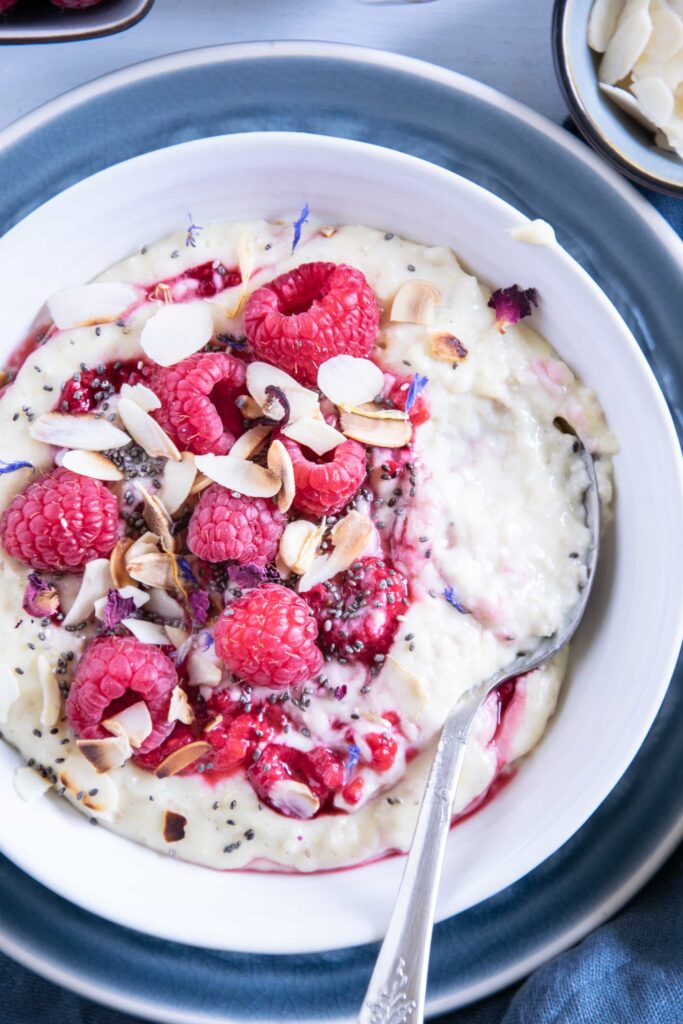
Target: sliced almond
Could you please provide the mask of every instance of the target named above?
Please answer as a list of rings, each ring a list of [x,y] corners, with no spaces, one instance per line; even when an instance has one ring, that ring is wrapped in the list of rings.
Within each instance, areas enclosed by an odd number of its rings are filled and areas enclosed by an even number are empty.
[[[417,279],[411,279],[403,284],[396,293],[390,311],[390,320],[394,322],[409,323],[419,325],[428,325],[432,323],[436,306],[441,302],[441,295],[437,288],[428,281]]]
[[[263,445],[266,439],[272,431],[272,427],[265,425],[258,425],[249,429],[237,439],[230,450],[230,454],[233,458],[248,459],[252,457]]]
[[[155,772],[156,778],[163,779],[173,776],[213,750],[212,745],[205,741],[195,741],[170,753],[159,765]]]
[[[6,663],[0,663],[0,723],[6,723],[8,719],[10,709],[21,693],[17,677],[13,670]]]
[[[77,747],[80,752],[98,774],[104,774],[122,766],[132,755],[132,749],[126,738],[121,735],[91,740],[87,739],[77,740]],[[83,790],[76,790],[77,794]]]
[[[412,435],[412,428],[410,423],[403,413],[400,418],[379,417],[356,411],[340,410],[340,425],[343,432],[346,436],[362,443],[379,447],[394,448],[402,447],[409,443]],[[393,412],[397,410],[387,410]]]
[[[222,680],[222,670],[220,665],[205,653],[194,650],[187,660],[187,666],[188,678],[190,685],[214,687],[219,685]]]
[[[125,382],[120,389],[120,397],[128,399],[132,401],[145,411],[150,412],[161,408],[161,401],[151,389],[142,383],[138,383],[131,385]]]
[[[172,690],[167,719],[168,722],[180,721],[181,723],[189,725],[193,722],[195,717],[194,712],[190,704],[186,693],[179,685]]]
[[[384,376],[380,368],[369,359],[357,358],[347,355],[338,355],[324,362],[319,368],[317,379],[318,387],[323,394],[336,405],[344,404],[355,406],[371,401],[380,394],[384,385]]]
[[[152,457],[161,457],[181,461],[181,454],[168,435],[150,415],[138,405],[129,399],[123,398],[118,402],[117,411],[131,437]]]
[[[174,558],[167,553],[156,551],[157,552],[139,555],[133,560],[127,561],[127,569],[130,576],[135,580],[145,585],[153,588],[170,589],[176,589],[176,574],[174,570]]]
[[[107,419],[93,414],[72,415],[59,412],[50,412],[42,415],[29,424],[28,430],[31,436],[36,440],[62,448],[77,449],[94,452],[120,448],[130,443],[131,438]]]
[[[254,400],[250,395],[238,396],[235,400],[235,404],[245,420],[257,419],[263,415],[263,411],[259,403]]]
[[[125,555],[131,547],[133,543],[132,539],[123,537],[119,539],[111,553],[109,563],[110,573],[114,587],[118,588],[132,584],[132,579],[128,573],[125,564]]]
[[[158,493],[158,497],[170,515],[174,515],[184,504],[189,496],[196,477],[196,469],[193,453],[183,451],[180,462],[168,460],[165,465],[160,489]]]
[[[89,451],[81,449],[73,449],[64,453],[61,461],[61,465],[76,474],[104,481],[117,481],[124,478],[123,472],[109,459],[97,451]]]
[[[147,607],[147,611],[159,617],[173,621],[183,621],[185,612],[182,605],[166,591],[161,589],[153,589],[149,595],[149,601]]]
[[[665,62],[677,54],[683,45],[683,8],[679,13],[663,8],[655,8],[654,3],[650,11],[652,20],[653,30],[644,53],[650,61],[661,64]]]
[[[108,559],[96,559],[86,563],[79,591],[63,622],[64,626],[75,626],[86,621],[93,615],[95,602],[101,598],[106,597],[113,584]]]
[[[276,439],[269,447],[267,458],[268,467],[281,481],[281,486],[277,495],[277,502],[279,510],[284,513],[288,511],[292,504],[295,494],[295,481],[293,465],[289,453],[281,441]]]
[[[431,354],[434,358],[452,363],[461,362],[467,357],[468,351],[464,345],[457,337],[446,332],[447,333],[438,333],[431,336]]]
[[[52,786],[51,778],[45,778],[36,770],[32,767],[22,766],[17,768],[14,774],[14,789],[24,802],[30,803],[45,795]]]
[[[613,85],[627,77],[632,68],[647,46],[652,30],[652,21],[646,8],[631,11],[631,5],[627,5],[610,40],[599,67],[598,76],[600,81]]]
[[[654,131],[657,127],[644,114],[634,96],[628,91],[624,89],[604,83],[599,83],[600,90],[621,109],[639,123],[649,130]]]
[[[346,439],[342,433],[331,426],[323,419],[315,419],[309,417],[287,424],[283,429],[283,434],[296,442],[309,448],[320,455],[332,450],[345,441]]]
[[[625,0],[595,0],[591,10],[588,26],[588,42],[591,49],[599,53],[604,53],[615,31],[617,23],[625,4]]]
[[[103,720],[101,724],[109,732],[118,737],[124,737],[133,749],[138,749],[153,732],[153,724],[148,706],[145,701],[139,701],[115,715]]]
[[[125,618],[121,624],[127,628],[140,642],[153,645],[165,646],[169,644],[169,638],[163,626],[143,619]]]
[[[248,391],[260,408],[265,411],[270,397],[271,401],[271,412],[266,414],[279,419],[284,411],[279,403],[273,402],[267,391],[268,387],[275,386],[284,392],[290,407],[290,421],[295,419],[313,415],[318,406],[318,396],[316,392],[305,388],[292,377],[281,369],[261,361],[254,361],[247,366],[246,381]]]
[[[191,495],[199,494],[212,485],[215,482],[202,473],[197,473],[190,492]]]
[[[202,300],[170,305],[162,305],[150,318],[143,327],[140,338],[141,347],[148,357],[158,364],[165,367],[174,365],[203,348],[213,337],[213,319],[210,306]]]
[[[119,319],[123,313],[139,300],[140,296],[138,289],[128,284],[109,282],[96,282],[70,288],[52,295],[46,303],[54,324],[61,330],[110,322]]]
[[[661,78],[649,77],[632,82],[631,90],[636,98],[639,107],[647,119],[659,127],[663,127],[668,124],[673,114],[674,108],[674,95],[672,91]]]
[[[41,725],[50,728],[55,726],[59,720],[62,707],[62,696],[54,669],[43,655],[39,655],[37,662],[38,674],[42,695],[42,706],[40,718]]]
[[[178,650],[187,642],[190,636],[189,632],[187,630],[177,627],[166,625],[165,630],[173,646]]]
[[[280,422],[287,412],[286,422],[291,423],[305,417],[311,417],[320,418],[319,402],[317,393],[299,386],[295,387],[280,387],[275,394],[270,393],[263,404],[263,415]],[[287,402],[287,410],[277,396],[279,391]]]
[[[203,733],[207,734],[208,733],[213,731],[221,725],[223,721],[223,714],[218,714],[208,722],[203,728]]]
[[[288,523],[282,535],[279,546],[279,556],[285,568],[299,575],[303,575],[310,569],[325,531],[325,519],[318,526],[306,520],[294,520]]]
[[[307,819],[313,817],[319,809],[320,801],[306,785],[293,779],[282,779],[275,782],[268,791],[268,797],[273,806],[287,815],[301,819]]]
[[[158,536],[163,550],[168,553],[173,553],[175,549],[175,541],[171,531],[173,524],[172,518],[160,498],[149,493],[146,488],[138,483],[137,488],[142,495],[145,506],[143,515],[146,523],[152,533]]]
[[[328,238],[333,237],[337,231],[337,227],[326,226],[320,229],[320,233],[323,237]]]
[[[281,479],[270,470],[251,462],[236,458],[230,455],[222,456],[209,454],[194,457],[197,469],[211,479],[228,489],[252,497],[274,497],[281,488]]]
[[[129,545],[125,553],[125,562],[134,561],[145,555],[158,553],[159,549],[158,545],[159,539],[157,535],[150,531],[147,531]]]
[[[301,578],[298,588],[299,592],[306,592],[319,583],[323,583],[347,569],[360,558],[370,553],[375,549],[377,541],[376,532],[371,520],[367,515],[353,510],[336,524],[330,534],[334,547],[333,552],[315,558],[310,567]]]

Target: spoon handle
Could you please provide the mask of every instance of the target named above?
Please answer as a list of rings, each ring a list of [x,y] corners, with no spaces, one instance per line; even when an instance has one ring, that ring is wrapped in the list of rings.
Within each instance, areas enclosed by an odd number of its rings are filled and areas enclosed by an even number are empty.
[[[450,714],[444,725],[430,771],[410,851],[407,858],[395,906],[359,1016],[359,1024],[420,1024],[423,1020],[427,973],[436,900],[452,815],[452,807],[472,723],[483,696],[479,690],[462,699]]]

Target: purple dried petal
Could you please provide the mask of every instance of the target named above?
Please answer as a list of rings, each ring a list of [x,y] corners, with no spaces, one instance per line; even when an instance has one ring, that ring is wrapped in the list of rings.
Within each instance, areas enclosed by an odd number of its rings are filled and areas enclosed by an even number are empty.
[[[522,289],[515,284],[510,287],[494,291],[488,303],[489,307],[495,310],[496,316],[496,324],[503,334],[507,325],[517,323],[520,319],[531,315],[533,306],[538,307],[538,294],[535,288]]]
[[[191,610],[194,623],[200,627],[204,625],[208,617],[209,603],[209,596],[207,592],[203,590],[194,590],[189,595],[188,600]]]
[[[416,400],[428,383],[428,377],[414,373],[407,395],[404,410],[406,414],[410,411]]]
[[[267,577],[267,573],[265,569],[253,563],[241,565],[228,565],[228,577],[236,586],[244,588],[251,588],[259,586]]]
[[[347,693],[347,686],[344,684],[337,687],[334,692],[335,699],[339,701],[343,700]]]
[[[294,252],[301,238],[301,230],[304,224],[308,221],[310,213],[308,203],[305,204],[298,218],[293,224],[294,232],[291,252]]]
[[[52,618],[60,612],[58,593],[54,585],[50,584],[37,574],[29,575],[23,599],[23,608],[29,615],[39,618]]]
[[[185,246],[188,247],[196,247],[196,235],[204,228],[201,226],[195,225],[192,220],[192,216],[188,212],[188,217],[189,225],[186,233]]]
[[[106,603],[104,607],[103,624],[106,629],[113,629],[122,622],[122,620],[131,616],[135,613],[136,607],[135,602],[133,598],[126,598],[121,595],[118,590],[112,589],[108,592]]]
[[[456,610],[462,614],[469,614],[469,611],[461,604],[457,598],[453,587],[451,586],[444,589],[443,595],[446,599]]]

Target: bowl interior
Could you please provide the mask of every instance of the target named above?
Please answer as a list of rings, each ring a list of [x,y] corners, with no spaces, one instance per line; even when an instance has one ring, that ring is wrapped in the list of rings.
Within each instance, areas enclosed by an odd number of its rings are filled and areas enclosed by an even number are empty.
[[[307,200],[315,217],[332,222],[360,222],[395,231],[425,243],[449,245],[485,282],[538,287],[542,302],[535,323],[585,382],[596,388],[623,449],[616,462],[617,518],[604,552],[588,614],[576,642],[561,708],[541,745],[496,800],[452,832],[437,914],[441,919],[484,899],[523,876],[567,840],[604,799],[635,755],[663,699],[680,643],[682,550],[678,523],[683,492],[678,446],[665,403],[646,362],[623,321],[589,277],[559,246],[538,247],[515,242],[505,230],[525,220],[515,209],[466,180],[417,159],[361,143],[311,136],[269,133],[204,139],[135,158],[77,184],[34,212],[0,240],[0,261],[9,269],[0,280],[3,356],[26,335],[43,300],[57,289],[86,280],[135,249],[185,223],[188,208],[197,222],[255,216],[293,218]],[[399,857],[350,871],[307,876],[214,872],[166,858],[96,828],[57,798],[26,805],[15,794],[10,780],[19,757],[0,743],[0,808],[14,825],[0,836],[0,848],[22,868],[68,899],[117,922],[178,941],[221,948],[281,952],[322,950],[379,939],[387,922],[402,867]]]
[[[597,72],[600,56],[589,49],[587,37],[589,15],[595,0],[557,0],[553,40],[560,82],[579,127],[591,143],[619,169],[642,184],[677,195],[683,195],[683,161],[674,154],[661,149],[655,144],[653,135],[613,103],[599,87]]]

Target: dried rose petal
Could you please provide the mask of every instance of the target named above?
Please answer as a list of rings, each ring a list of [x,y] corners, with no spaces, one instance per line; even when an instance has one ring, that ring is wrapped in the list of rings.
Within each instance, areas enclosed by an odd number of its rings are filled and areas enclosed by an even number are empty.
[[[194,590],[189,594],[188,601],[191,609],[194,622],[199,627],[203,626],[207,620],[209,607],[209,597],[206,591],[202,590]]]
[[[247,588],[252,587],[257,587],[268,578],[267,571],[259,566],[252,563],[242,565],[232,565],[228,566],[228,574],[230,581],[239,587]]]
[[[496,324],[500,332],[504,334],[506,325],[517,323],[520,319],[531,315],[533,306],[538,306],[538,294],[535,288],[522,289],[515,284],[510,287],[494,291],[488,303],[489,307],[495,310],[496,316]]]
[[[49,583],[36,573],[29,575],[23,601],[23,608],[30,615],[39,618],[52,618],[60,612],[58,592],[54,586]]]
[[[112,589],[108,593],[103,614],[103,624],[106,629],[112,629],[121,623],[123,619],[130,617],[135,613],[136,607],[134,599],[122,597],[118,590]]]

